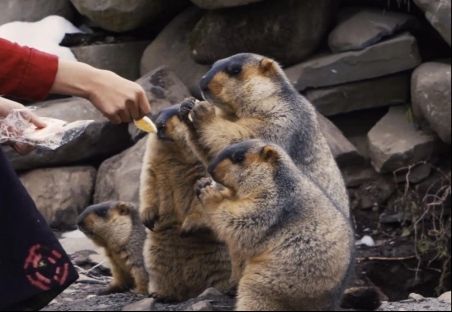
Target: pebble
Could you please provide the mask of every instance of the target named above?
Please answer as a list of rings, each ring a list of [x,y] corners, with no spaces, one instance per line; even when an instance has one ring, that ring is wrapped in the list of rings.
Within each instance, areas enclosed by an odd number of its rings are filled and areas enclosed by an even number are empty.
[[[193,304],[190,309],[192,310],[190,311],[211,311],[214,309],[209,301],[200,301],[200,302]]]

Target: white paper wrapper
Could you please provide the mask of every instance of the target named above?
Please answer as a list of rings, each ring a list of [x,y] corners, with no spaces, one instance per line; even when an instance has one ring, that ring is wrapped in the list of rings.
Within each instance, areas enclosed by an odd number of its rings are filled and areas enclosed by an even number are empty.
[[[89,125],[95,121],[91,120],[83,120],[70,123],[57,119],[41,117],[39,118],[48,126],[42,129],[38,129],[27,119],[27,110],[16,110],[11,113],[5,118],[0,120],[0,144],[8,142],[21,143],[28,144],[37,148],[51,150],[55,150],[71,142],[81,136]]]

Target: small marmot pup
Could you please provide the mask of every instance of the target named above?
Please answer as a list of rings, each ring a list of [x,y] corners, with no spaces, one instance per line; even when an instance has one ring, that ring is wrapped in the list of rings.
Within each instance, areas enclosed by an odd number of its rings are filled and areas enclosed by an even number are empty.
[[[209,172],[215,181],[200,180],[197,185],[197,192],[213,227],[219,238],[223,240],[246,260],[238,292],[237,311],[281,311],[332,310],[337,309],[352,267],[354,244],[353,232],[348,216],[332,202],[321,187],[307,175],[299,170],[284,150],[277,146],[256,140],[252,140],[233,145],[222,151],[209,167]]]
[[[231,287],[229,281],[231,273],[231,266],[229,254],[226,245],[219,241],[211,230],[207,228],[203,231],[198,231],[182,237],[181,232],[182,221],[203,210],[194,190],[194,186],[198,180],[206,175],[206,169],[187,145],[186,135],[187,127],[179,118],[180,106],[174,106],[161,112],[156,121],[159,136],[151,135],[149,138],[142,171],[140,197],[140,212],[143,223],[150,229],[144,250],[146,267],[150,276],[149,292],[153,297],[162,301],[184,301],[199,295],[208,288],[214,287],[223,292],[228,291]]]
[[[133,288],[137,293],[148,294],[148,275],[145,268],[143,253],[143,248],[146,237],[146,232],[145,228],[142,224],[137,209],[131,204],[120,202],[108,202],[88,207],[80,216],[78,222],[79,229],[84,233],[97,245],[104,248],[112,266],[113,281],[109,287],[100,293],[102,295],[107,295],[112,293],[125,292]]]
[[[212,160],[220,151],[230,145],[248,139],[261,139],[279,145],[289,154],[300,169],[322,187],[330,198],[345,214],[349,216],[349,197],[339,168],[319,127],[316,110],[292,85],[279,65],[271,59],[253,54],[239,54],[229,58],[218,61],[203,78],[200,84],[206,102],[186,102],[181,109],[181,117],[190,125],[192,146],[205,164]],[[224,114],[220,114],[211,104],[222,110]]]

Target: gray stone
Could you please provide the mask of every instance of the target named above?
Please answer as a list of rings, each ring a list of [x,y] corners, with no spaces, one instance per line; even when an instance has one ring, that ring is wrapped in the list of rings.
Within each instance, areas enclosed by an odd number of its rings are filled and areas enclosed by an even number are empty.
[[[425,13],[427,18],[430,22],[438,31],[450,46],[452,42],[451,35],[451,0],[414,0],[418,7],[420,7]]]
[[[409,111],[405,106],[391,108],[387,115],[369,132],[368,137],[372,163],[376,170],[383,173],[390,173],[417,164],[421,162],[430,160],[436,149],[437,141],[434,135],[425,132],[417,129],[410,119]]]
[[[187,5],[187,2],[183,0],[176,1],[160,0],[127,0],[129,1],[113,0],[94,1],[90,0],[71,0],[74,5],[81,14],[85,16],[104,29],[116,32],[126,32],[149,24],[165,18],[169,18]]]
[[[71,48],[71,49],[78,61],[86,63],[97,68],[109,70],[114,72],[121,76],[130,80],[134,80],[140,78],[140,63],[142,55],[149,42],[145,41],[141,41],[137,42],[131,42],[111,44],[100,44],[85,46]]]
[[[441,295],[438,299],[440,301],[446,303],[451,304],[451,291],[447,292]]]
[[[72,232],[64,233],[59,241],[62,246],[68,255],[73,255],[78,254],[85,251],[90,251],[96,253],[101,252],[100,248],[95,245],[90,239],[85,236],[85,234],[78,230]]]
[[[347,52],[336,54],[329,54],[316,57],[286,70],[290,80],[294,83],[298,90],[302,91],[308,88],[314,88],[331,86],[380,77],[400,72],[414,68],[421,63],[421,59],[416,40],[412,35],[405,33],[393,39],[388,40],[375,45],[361,51]]]
[[[331,116],[361,110],[400,104],[405,104],[409,102],[410,98],[410,73],[402,73],[394,75],[363,81],[346,84],[327,88],[316,89],[312,89],[306,92],[306,96],[322,115]]]
[[[191,36],[190,43],[194,59],[200,64],[211,64],[219,59],[243,52],[252,52],[272,57],[286,66],[296,64],[306,59],[317,49],[329,29],[333,13],[336,7],[336,2],[327,0],[279,0],[277,1],[265,1],[251,6],[247,6],[225,10],[209,11],[197,24]]]
[[[220,297],[225,295],[218,290],[219,289],[213,288],[207,288],[202,294],[197,297],[201,298],[205,298]]]
[[[127,125],[112,125],[89,101],[78,98],[70,98],[68,99],[56,100],[36,104],[36,112],[39,116],[56,118],[71,122],[79,120],[94,120],[95,122],[88,126],[84,134],[72,142],[54,151],[36,150],[30,154],[25,156],[21,156],[16,153],[9,147],[5,148],[7,155],[11,161],[13,166],[17,170],[28,170],[38,168],[45,168],[51,166],[64,166],[75,163],[79,163],[94,160],[107,158],[120,152],[129,147],[131,143],[130,137],[128,133]]]
[[[201,301],[194,304],[190,307],[190,311],[212,311],[213,309],[213,308],[212,304],[208,301]]]
[[[368,165],[361,165],[349,166],[341,168],[342,173],[347,187],[352,188],[358,187],[366,183],[368,183],[374,180],[378,177],[378,173],[376,172],[374,168],[367,164]]]
[[[408,183],[413,184],[417,184],[423,181],[428,178],[431,174],[433,169],[431,164],[426,163],[422,163],[417,165],[412,166],[399,170],[394,173],[396,181],[404,184]]]
[[[413,111],[416,117],[421,124],[426,122],[429,127],[434,130],[445,143],[451,144],[451,64],[436,62],[422,64],[413,74],[412,79],[412,93]]]
[[[406,14],[393,12],[385,10],[369,8],[361,8],[363,9],[357,10],[342,21],[339,24],[330,34],[329,39],[329,47],[334,52],[342,52],[356,50],[362,50],[402,31],[413,29],[418,25],[418,21],[414,16]]]
[[[148,298],[144,299],[135,303],[130,304],[122,308],[122,311],[152,311],[152,307],[154,306],[156,302],[155,299],[151,298]]]
[[[35,202],[38,209],[43,215],[52,228],[62,230],[75,229],[77,218],[80,212],[91,202],[96,176],[96,170],[91,167],[69,167],[65,168],[58,168],[35,170],[19,176],[21,180],[28,192]]]
[[[94,199],[94,203],[101,203],[107,201],[123,201],[138,204],[139,202],[139,194],[140,178],[144,154],[146,149],[147,137],[145,137],[138,142],[137,144],[120,154],[108,159],[100,166],[97,177]]]
[[[224,8],[225,8],[248,5],[249,4],[258,2],[263,0],[191,0],[194,4],[203,9],[212,10]]]
[[[199,97],[201,93],[199,87],[199,82],[204,74],[209,70],[209,66],[199,65],[192,59],[188,43],[189,39],[189,34],[201,16],[201,12],[197,9],[188,9],[177,17],[170,23],[166,27],[147,48],[143,55],[141,63],[141,74],[144,75],[162,66],[166,66],[178,76],[189,89],[192,94]]]
[[[359,153],[356,148],[331,121],[326,118],[320,114],[318,114],[318,118],[320,126],[322,132],[326,138],[329,146],[336,160],[341,167],[346,166],[352,164],[358,164],[363,162],[363,157]]]
[[[50,15],[58,15],[64,17],[69,20],[73,20],[75,11],[71,4],[70,0],[0,0],[0,25],[15,21],[34,22],[38,21]]]

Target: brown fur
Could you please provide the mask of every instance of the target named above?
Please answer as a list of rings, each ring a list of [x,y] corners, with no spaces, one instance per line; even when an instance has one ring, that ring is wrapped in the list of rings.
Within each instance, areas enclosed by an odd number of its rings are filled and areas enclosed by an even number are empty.
[[[157,121],[160,139],[155,136],[149,136],[141,180],[141,189],[140,210],[142,221],[152,230],[148,235],[144,252],[146,265],[150,278],[149,292],[156,298],[168,301],[182,301],[197,296],[209,287],[214,287],[222,291],[228,291],[230,287],[229,280],[231,272],[230,258],[226,246],[218,241],[211,230],[199,231],[188,236],[182,236],[181,227],[184,220],[196,219],[196,214],[201,213],[201,206],[193,188],[197,180],[206,175],[206,170],[187,145],[186,136],[187,129],[185,124],[180,121],[177,108],[175,115],[168,111],[162,112],[161,116]]]
[[[112,269],[113,280],[110,286],[105,290],[100,293],[104,295],[119,292],[123,292],[132,289],[141,294],[147,294],[148,282],[148,275],[144,267],[143,252],[144,241],[146,236],[145,227],[141,224],[137,210],[133,205],[121,202],[109,202],[98,205],[95,205],[87,208],[83,214],[79,217],[79,228],[95,243],[99,246],[104,248],[107,255],[111,263]]]
[[[349,220],[330,200],[319,186],[300,171],[286,153],[276,145],[271,145],[255,140],[233,145],[221,153],[211,164],[209,170],[215,182],[203,180],[198,183],[197,188],[206,213],[217,235],[245,261],[239,285],[237,311],[287,311],[332,310],[337,308],[348,278],[353,261],[353,233]]]

